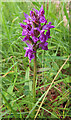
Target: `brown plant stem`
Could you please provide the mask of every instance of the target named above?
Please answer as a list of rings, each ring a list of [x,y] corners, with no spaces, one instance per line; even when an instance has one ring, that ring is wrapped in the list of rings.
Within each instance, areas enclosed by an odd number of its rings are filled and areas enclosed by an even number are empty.
[[[34,69],[33,82],[33,101],[35,104],[36,96],[36,92],[35,87],[36,89],[36,83],[35,85],[36,81],[36,69],[37,71],[36,66],[36,52],[34,54],[35,58],[34,56]],[[36,47],[35,50],[36,51]]]

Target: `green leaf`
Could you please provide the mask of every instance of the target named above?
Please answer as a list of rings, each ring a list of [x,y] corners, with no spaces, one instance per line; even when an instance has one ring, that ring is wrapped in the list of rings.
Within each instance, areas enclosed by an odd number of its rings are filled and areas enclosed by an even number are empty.
[[[62,32],[60,29],[54,28],[56,31],[61,32]]]
[[[66,7],[65,3],[63,1],[63,10],[66,17],[69,22],[69,19]]]
[[[25,81],[28,80],[28,82],[25,82],[24,85],[24,94],[27,95],[29,94],[29,91],[32,91],[32,82],[29,77],[30,72],[30,68],[28,67],[26,71],[25,77]]]
[[[13,85],[10,85],[7,90],[8,93],[12,94],[13,90]]]
[[[50,70],[50,68],[39,68],[37,72],[44,72]]]

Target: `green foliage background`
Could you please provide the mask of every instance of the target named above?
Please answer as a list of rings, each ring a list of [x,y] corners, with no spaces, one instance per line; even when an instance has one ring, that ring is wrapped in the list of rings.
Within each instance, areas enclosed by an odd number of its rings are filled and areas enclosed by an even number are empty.
[[[0,107],[1,109],[0,118],[20,118],[20,119],[28,117],[30,120],[30,117],[34,108],[38,109],[39,105],[38,103],[41,101],[46,91],[46,87],[48,87],[52,81],[57,72],[69,55],[70,54],[69,47],[69,28],[68,30],[69,19],[68,15],[67,10],[68,3],[60,2],[60,4],[58,8],[56,7],[56,3],[49,2],[48,5],[48,11],[47,8],[47,2],[33,2],[29,1],[31,2],[2,2],[1,10],[2,12],[2,51],[1,49],[2,58],[1,63],[2,61],[2,68],[1,77],[0,77],[2,81],[1,91],[2,99],[2,103]],[[29,14],[33,7],[39,10],[42,4],[43,4],[45,12],[45,15],[48,20],[48,23],[50,20],[55,27],[55,28],[51,30],[51,36],[52,38],[48,40],[48,46],[49,50],[48,51],[38,50],[37,53],[37,63],[38,70],[37,75],[36,86],[36,91],[38,91],[38,93],[36,97],[36,102],[35,106],[32,100],[32,89],[33,69],[33,59],[32,61],[30,65],[31,65],[32,71],[30,71],[28,58],[24,58],[25,50],[23,49],[26,44],[21,40],[22,34],[22,29],[19,24],[19,23],[23,23],[24,16],[23,12]],[[58,96],[54,99],[52,99],[52,96],[50,97],[51,94],[49,93],[41,110],[40,114],[38,114],[38,118],[46,117],[48,113],[49,113],[48,118],[50,120],[52,116],[52,118],[56,118],[61,119],[61,117],[63,118],[70,117],[69,96],[70,87],[69,83],[69,79],[71,75],[71,74],[69,70],[69,62],[67,62],[63,69],[63,73],[62,70],[59,75],[55,81],[55,84],[52,86],[51,91],[55,90],[55,95]],[[64,26],[63,16],[65,15],[67,19],[67,24],[68,25]],[[63,108],[62,105],[66,102],[65,106]],[[44,87],[44,91],[42,91],[41,87]],[[45,114],[45,110],[46,112],[47,114]]]

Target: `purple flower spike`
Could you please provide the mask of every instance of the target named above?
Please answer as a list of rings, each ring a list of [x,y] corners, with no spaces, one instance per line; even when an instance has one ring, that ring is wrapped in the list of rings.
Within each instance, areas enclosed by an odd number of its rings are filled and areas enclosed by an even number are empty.
[[[34,8],[33,7],[33,11],[30,11],[30,17],[28,14],[24,13],[25,18],[26,19],[22,21],[26,23],[26,25],[21,23],[20,22],[20,26],[23,28],[22,35],[23,36],[24,36],[23,40],[27,45],[27,47],[24,47],[24,50],[26,50],[25,55],[25,57],[28,57],[31,63],[32,58],[33,60],[35,56],[34,54],[38,48],[40,48],[44,50],[48,50],[48,45],[47,41],[50,37],[51,39],[50,33],[50,29],[53,28],[54,28],[54,27],[50,21],[48,24],[44,14],[45,12],[43,8],[43,5],[42,5],[39,11]],[[42,24],[43,22],[43,26]]]

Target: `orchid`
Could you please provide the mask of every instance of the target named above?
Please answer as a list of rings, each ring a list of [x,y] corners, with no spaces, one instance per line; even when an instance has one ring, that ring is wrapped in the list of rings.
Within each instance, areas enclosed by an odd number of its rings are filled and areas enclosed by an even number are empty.
[[[29,59],[29,64],[33,58],[34,60],[34,66],[33,81],[33,87],[32,85],[33,91],[33,101],[35,104],[36,95],[36,91],[35,87],[36,89],[36,83],[35,85],[36,81],[37,67],[37,59],[36,54],[37,56],[36,52],[37,54],[37,49],[49,50],[48,49],[48,43],[47,41],[50,37],[51,39],[50,33],[50,29],[55,27],[52,25],[51,26],[51,22],[48,23],[46,19],[44,13],[45,15],[45,12],[43,8],[43,5],[42,5],[39,11],[33,8],[33,11],[30,11],[30,15],[29,15],[25,13],[24,12],[25,20],[22,21],[26,23],[25,24],[21,23],[20,22],[20,26],[23,28],[22,35],[23,36],[25,37],[21,40],[24,41],[26,43],[27,47],[24,47],[24,50],[26,50],[24,57],[28,57]]]
[[[28,47],[23,49],[27,50],[26,51],[25,56],[23,57],[27,57],[27,55],[31,63],[32,58],[33,60],[34,58],[34,54],[38,48],[40,48],[44,50],[48,50],[48,46],[46,45],[48,45],[47,41],[50,37],[51,39],[50,33],[50,29],[55,27],[53,25],[52,26],[50,21],[48,24],[44,14],[45,12],[43,8],[43,5],[42,5],[39,11],[33,8],[33,11],[30,11],[30,17],[28,14],[24,13],[24,15],[26,19],[22,21],[27,23],[25,24],[27,25],[25,25],[21,23],[20,24],[20,25],[23,29],[22,36],[24,36],[23,41],[26,42],[28,41],[28,45],[27,43]],[[45,35],[45,30],[47,31]],[[41,24],[43,23],[44,25]],[[35,46],[35,51],[34,49]]]

